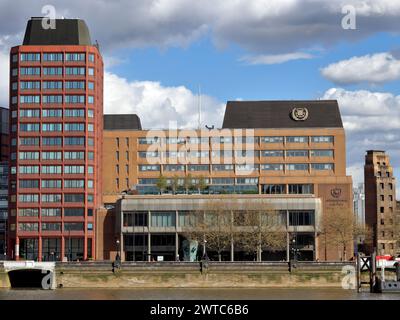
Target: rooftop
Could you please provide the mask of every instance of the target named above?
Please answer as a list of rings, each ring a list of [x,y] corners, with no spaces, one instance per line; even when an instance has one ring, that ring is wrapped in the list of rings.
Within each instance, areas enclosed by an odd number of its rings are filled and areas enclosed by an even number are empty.
[[[77,19],[55,19],[55,28],[53,29],[49,28],[43,28],[42,21],[46,27],[48,26],[48,22],[42,17],[33,17],[28,21],[24,38],[23,45],[88,45],[88,46],[92,45],[89,30],[84,20]]]
[[[343,125],[338,104],[336,100],[320,100],[304,101],[289,100],[285,101],[228,101],[225,112],[223,123],[223,128],[280,128],[342,128]]]

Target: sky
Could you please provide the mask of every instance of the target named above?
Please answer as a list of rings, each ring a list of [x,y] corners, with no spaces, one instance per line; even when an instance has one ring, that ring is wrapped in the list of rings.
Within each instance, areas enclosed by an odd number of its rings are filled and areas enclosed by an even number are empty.
[[[88,24],[93,42],[98,41],[105,63],[104,113],[138,113],[145,128],[167,128],[170,120],[176,120],[179,127],[197,127],[199,93],[202,101],[202,125],[221,127],[225,105],[227,100],[273,100],[338,99],[346,132],[347,150],[347,174],[352,175],[354,184],[363,182],[363,167],[365,151],[371,149],[385,150],[390,156],[398,180],[400,175],[400,1],[396,0],[131,0],[72,0],[66,1],[50,0],[0,0],[0,105],[8,107],[8,55],[11,46],[21,44],[27,20],[32,16],[42,16],[48,14],[44,6],[53,5],[57,17],[84,19]],[[398,184],[397,193],[399,199],[400,191]]]

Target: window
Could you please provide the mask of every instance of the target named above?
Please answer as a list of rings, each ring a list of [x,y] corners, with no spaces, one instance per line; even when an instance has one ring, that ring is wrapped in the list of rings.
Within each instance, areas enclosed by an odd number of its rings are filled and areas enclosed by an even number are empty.
[[[288,186],[288,190],[289,194],[313,194],[313,185],[311,184],[289,184]]]
[[[94,96],[88,96],[88,102],[89,104],[93,104],[94,102]]]
[[[384,213],[384,207],[380,207],[380,213]]]
[[[289,157],[308,157],[308,151],[306,150],[287,150],[286,152],[286,156]]]
[[[258,143],[258,137],[244,136],[242,137],[236,137],[234,138],[234,142],[237,144],[251,144]]]
[[[41,197],[41,201],[45,203],[50,203],[61,202],[62,195],[60,194],[42,194]]]
[[[312,136],[311,138],[311,142],[316,143],[333,143],[334,141],[334,137],[332,136]]]
[[[69,152],[64,152],[64,158],[67,160],[84,160],[85,158],[85,153],[81,151],[67,151]]]
[[[284,137],[282,136],[264,136],[266,137],[261,137],[260,139],[262,143],[283,143],[284,139]]]
[[[67,165],[65,166],[64,167],[64,174],[84,174],[85,172],[85,167],[82,165]]]
[[[84,104],[85,102],[85,96],[83,95],[66,95],[65,98],[65,103],[68,104]]]
[[[46,104],[62,104],[63,101],[62,96],[63,95],[43,95],[42,100],[43,103]]]
[[[94,130],[94,125],[89,123],[88,126],[88,132],[93,132]]]
[[[289,136],[287,137],[286,138],[286,142],[289,143],[308,143],[308,137],[306,136]]]
[[[46,75],[51,75],[62,76],[63,74],[63,68],[61,67],[44,67],[43,70],[43,74]]]
[[[65,70],[66,75],[85,75],[86,71],[84,67],[66,67]]]
[[[88,140],[88,146],[94,146],[94,138],[89,137]]]
[[[85,137],[65,137],[64,139],[64,143],[65,145],[74,146],[84,146],[85,144]]]
[[[213,171],[233,171],[234,169],[234,165],[230,164],[215,164],[217,165],[213,165],[212,168]]]
[[[311,211],[289,211],[289,225],[292,226],[309,226],[314,225],[314,211],[309,210]]]
[[[63,61],[63,54],[61,53],[43,53],[43,61],[50,61],[54,62],[59,61]]]
[[[64,223],[64,231],[84,231],[84,223],[81,223],[74,222],[70,223]]]
[[[60,231],[61,229],[61,223],[42,223],[41,226],[41,230],[44,231]]]
[[[19,112],[20,117],[23,118],[40,118],[40,109],[20,109]]]
[[[85,199],[85,195],[83,194],[64,194],[64,200],[65,202],[76,203],[83,203]]]
[[[81,131],[79,132],[85,131],[85,124],[83,123],[64,123],[64,130],[67,131]]]
[[[61,208],[42,208],[41,211],[41,216],[44,217],[60,217],[61,215]]]
[[[67,117],[79,117],[84,118],[85,116],[85,110],[83,109],[65,109],[64,112],[64,116]]]
[[[60,123],[42,123],[42,131],[45,132],[49,131],[52,132],[61,132],[62,130],[62,124]]]
[[[39,180],[21,180],[23,179],[19,180],[19,188],[38,188],[39,186]]]
[[[64,188],[84,188],[85,184],[85,180],[64,180]]]
[[[174,227],[175,225],[175,213],[174,211],[168,212],[170,211],[153,211],[155,212],[151,212],[151,226],[154,227]]]
[[[188,171],[209,171],[210,168],[209,165],[188,165]]]
[[[40,128],[40,124],[38,123],[21,123],[20,126],[20,131],[25,132],[39,132]]]
[[[14,63],[18,62],[18,55],[17,54],[13,54],[12,57],[12,62]]]
[[[88,82],[88,89],[90,90],[94,90],[94,82]]]
[[[21,208],[19,209],[18,210],[18,216],[21,217],[38,217],[39,211],[37,208]]]
[[[20,57],[20,61],[39,61],[41,60],[40,53],[21,53]]]
[[[94,62],[95,60],[95,55],[90,53],[88,57],[90,58],[88,58],[89,62]]]
[[[74,89],[75,90],[79,89],[84,90],[85,88],[85,81],[66,81],[65,84],[65,88],[68,90]]]
[[[60,152],[42,152],[42,160],[61,160],[62,158],[62,153]]]
[[[61,188],[62,186],[61,180],[57,179],[58,180],[42,180],[41,183],[41,187],[44,188]]]
[[[284,151],[282,150],[263,150],[265,151],[261,151],[261,157],[283,157],[284,155]]]
[[[146,211],[136,211],[134,212],[124,212],[123,217],[123,226],[125,227],[144,226],[148,227],[148,218],[147,220],[148,215]]]
[[[20,70],[20,74],[23,75],[40,76],[41,72],[40,67],[21,67]]]
[[[84,53],[66,53],[65,56],[65,60],[68,61],[85,61],[86,59],[86,54]]]
[[[61,118],[62,116],[62,109],[42,109],[42,117],[47,118],[47,117],[56,118]]]
[[[90,76],[94,76],[94,68],[88,68],[88,75]]]
[[[259,169],[259,165],[257,164],[236,164],[235,167],[236,171],[258,171]]]
[[[261,170],[270,171],[283,171],[283,164],[261,164]]]
[[[89,151],[88,154],[88,160],[94,160],[94,152]]]
[[[41,173],[44,174],[61,174],[62,170],[62,166],[54,166],[48,165],[50,166],[42,166],[41,169]]]
[[[89,118],[93,118],[94,116],[94,110],[92,109],[88,109],[87,113],[88,111],[88,116]]]
[[[255,185],[258,184],[258,178],[236,178],[236,184]]]
[[[92,166],[88,166],[87,173],[90,174],[94,174],[94,167]]]
[[[19,173],[22,174],[38,174],[39,172],[39,166],[37,165],[35,166],[19,166]]]
[[[64,211],[64,216],[73,217],[83,217],[84,215],[84,208],[65,208]]]
[[[160,171],[160,165],[139,165],[139,171]]]
[[[63,89],[63,85],[62,81],[43,81],[43,89],[52,90],[59,90]]]
[[[94,181],[92,180],[88,180],[88,183],[87,184],[89,189],[95,188],[94,187]],[[129,185],[129,184],[127,181],[127,185]],[[128,179],[126,180],[128,181]]]
[[[23,90],[40,90],[40,81],[21,81],[20,84],[20,89]],[[12,88],[15,90],[18,88]],[[15,84],[17,84],[16,81]],[[14,83],[13,84],[14,86]]]
[[[43,137],[42,140],[42,145],[45,146],[61,146],[62,144],[62,138],[60,137]]]
[[[39,195],[37,194],[19,194],[18,197],[19,202],[28,202],[37,203],[39,199]]]
[[[23,104],[39,104],[40,102],[40,96],[38,95],[24,95],[20,96],[20,103]]]
[[[160,139],[157,137],[146,138],[148,137],[144,138],[139,138],[139,144],[144,145],[156,144],[160,143]]]
[[[143,178],[141,179],[137,179],[139,180],[139,184],[142,185],[156,185],[158,180],[159,179],[147,178]]]
[[[171,165],[163,165],[163,170],[166,171],[174,172],[175,171],[183,171],[185,170],[185,166],[183,165],[173,164],[169,164]]]
[[[265,184],[267,185],[262,185],[262,192],[265,194],[286,194],[285,185],[281,184]]]
[[[334,168],[334,164],[330,163],[315,163],[311,164],[311,169],[314,170],[333,170]]]
[[[18,89],[18,83],[16,82],[12,82],[12,90],[15,91]]]
[[[19,231],[34,232],[38,231],[38,223],[19,223],[18,225]]]
[[[291,171],[304,170],[308,170],[308,164],[287,164],[286,166],[286,170]]]
[[[312,157],[333,157],[333,150],[311,150],[310,152]]]
[[[215,185],[230,184],[234,184],[234,178],[212,178],[212,184]]]
[[[39,160],[39,152],[19,152],[19,159],[22,160]]]

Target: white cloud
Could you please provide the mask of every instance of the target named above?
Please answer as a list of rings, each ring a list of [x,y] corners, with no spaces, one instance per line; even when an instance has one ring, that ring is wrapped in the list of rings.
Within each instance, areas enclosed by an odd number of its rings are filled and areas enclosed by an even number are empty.
[[[346,132],[347,150],[347,161],[349,172],[354,174],[359,181],[361,175],[359,167],[364,164],[365,150],[385,150],[389,155],[397,177],[400,177],[400,96],[396,96],[390,93],[372,92],[365,90],[353,91],[349,91],[339,88],[331,88],[325,92],[322,99],[337,99],[339,104]],[[399,197],[400,193],[396,195]]]
[[[184,86],[172,87],[168,87],[162,86],[159,82],[145,81],[129,81],[109,72],[105,72],[104,95],[104,112],[107,114],[113,114],[136,113],[140,117],[143,128],[167,128],[170,121],[176,121],[179,128],[198,128],[198,108],[199,100],[198,96]],[[201,95],[202,115],[202,126],[207,125],[215,125],[215,127],[220,127],[225,107],[225,104],[212,97],[205,95]]]
[[[161,47],[174,46],[184,46],[209,33],[218,47],[235,44],[257,54],[272,54],[296,52],[303,48],[309,48],[315,45],[328,46],[343,40],[357,40],[369,35],[385,31],[398,32],[400,28],[400,2],[391,0],[246,0],[225,1],[205,0],[120,0],[110,1],[88,0],[83,5],[81,0],[52,0],[59,16],[84,18],[90,27],[93,40],[98,40],[102,48],[107,51],[120,46],[128,47],[157,46]],[[28,16],[40,16],[42,6],[48,4],[48,0],[27,1],[23,0],[1,0],[0,5],[0,35],[13,35],[24,30]],[[343,15],[341,10],[344,5],[353,5],[357,11],[357,30],[345,30],[340,26]]]
[[[400,60],[396,59],[391,53],[385,52],[371,55],[367,55],[358,57],[353,57],[347,60],[343,60],[329,65],[321,70],[321,74],[330,81],[341,84],[347,84],[367,82],[372,83],[381,83],[400,79]]]
[[[246,63],[251,65],[268,64],[279,64],[294,60],[305,59],[312,59],[314,56],[308,53],[298,52],[295,52],[291,53],[271,55],[264,55],[246,56],[241,58],[240,61],[242,61]]]

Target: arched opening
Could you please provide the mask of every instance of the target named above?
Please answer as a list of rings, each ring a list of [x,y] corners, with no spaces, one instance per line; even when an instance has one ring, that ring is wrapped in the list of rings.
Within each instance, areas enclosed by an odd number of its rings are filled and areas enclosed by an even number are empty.
[[[11,288],[42,288],[42,280],[44,275],[45,277],[45,274],[43,274],[41,269],[23,269],[21,270],[17,270],[9,271],[8,274],[11,286]]]

